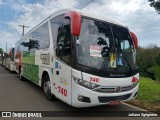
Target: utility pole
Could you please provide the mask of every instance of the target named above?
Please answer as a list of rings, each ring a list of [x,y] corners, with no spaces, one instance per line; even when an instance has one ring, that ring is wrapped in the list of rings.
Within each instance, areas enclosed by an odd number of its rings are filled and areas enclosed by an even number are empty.
[[[6,53],[7,51],[7,41],[6,43]]]
[[[22,36],[24,36],[24,29],[25,27],[28,28],[30,27],[23,25],[18,25],[23,28]]]

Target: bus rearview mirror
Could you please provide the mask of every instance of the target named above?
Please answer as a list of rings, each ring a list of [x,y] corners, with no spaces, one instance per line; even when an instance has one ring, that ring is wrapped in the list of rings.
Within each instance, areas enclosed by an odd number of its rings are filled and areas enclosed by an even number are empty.
[[[80,35],[81,23],[81,18],[80,14],[74,11],[73,11],[66,13],[64,16],[64,18],[72,20],[71,21],[71,34],[75,36],[79,36]]]
[[[133,42],[136,49],[138,48],[138,40],[136,35],[132,32],[130,32],[131,37]]]

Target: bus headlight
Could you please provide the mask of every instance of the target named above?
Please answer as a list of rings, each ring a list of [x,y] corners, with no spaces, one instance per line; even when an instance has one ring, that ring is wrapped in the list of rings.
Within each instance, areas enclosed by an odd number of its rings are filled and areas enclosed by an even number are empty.
[[[79,79],[75,77],[73,77],[74,81],[78,84],[86,88],[91,89],[91,90],[96,88],[100,86],[98,85],[93,83],[80,79]]]

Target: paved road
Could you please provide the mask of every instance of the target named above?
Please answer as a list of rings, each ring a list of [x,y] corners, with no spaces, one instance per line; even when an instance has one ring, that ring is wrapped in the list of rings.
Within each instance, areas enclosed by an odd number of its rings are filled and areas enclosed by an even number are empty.
[[[44,96],[42,89],[36,85],[29,81],[20,81],[17,74],[9,72],[9,71],[4,68],[5,67],[0,66],[0,111],[78,111],[91,111],[89,110],[96,111],[140,111],[140,109],[123,104],[118,105],[114,106],[104,106],[88,108],[78,109],[79,108],[74,108],[64,103],[59,100],[52,101],[48,101]],[[113,119],[122,120],[120,119],[128,120],[128,119],[132,120],[139,119],[143,119],[141,118],[115,118]],[[158,120],[158,118],[149,118],[149,120],[157,119]],[[63,119],[71,119],[73,118],[60,118]],[[97,118],[93,118],[89,117],[93,120],[94,119],[99,119]],[[106,118],[102,117],[100,118],[106,120]],[[90,118],[83,118],[84,120],[86,119],[87,120]],[[51,119],[53,118],[49,118],[47,119]],[[78,118],[76,119],[80,119],[82,118]]]

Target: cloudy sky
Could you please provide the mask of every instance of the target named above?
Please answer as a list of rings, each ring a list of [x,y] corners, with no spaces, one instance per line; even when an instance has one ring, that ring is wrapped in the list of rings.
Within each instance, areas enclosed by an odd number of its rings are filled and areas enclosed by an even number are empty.
[[[0,0],[0,47],[5,48],[7,41],[8,47],[12,47],[16,41],[20,38],[18,34],[22,35],[22,28],[18,26],[20,25],[24,25],[29,26],[29,28],[25,28],[25,33],[35,26],[45,18],[49,16],[52,13],[60,9],[65,8],[72,8],[81,9],[88,12],[92,14],[96,14],[112,18],[120,22],[129,27],[130,30],[134,32],[137,36],[139,40],[139,45],[142,46],[147,46],[150,44],[155,44],[159,46],[160,46],[160,16],[154,9],[149,6],[148,0],[96,0],[84,8],[83,7],[88,3],[89,3],[93,0]]]

